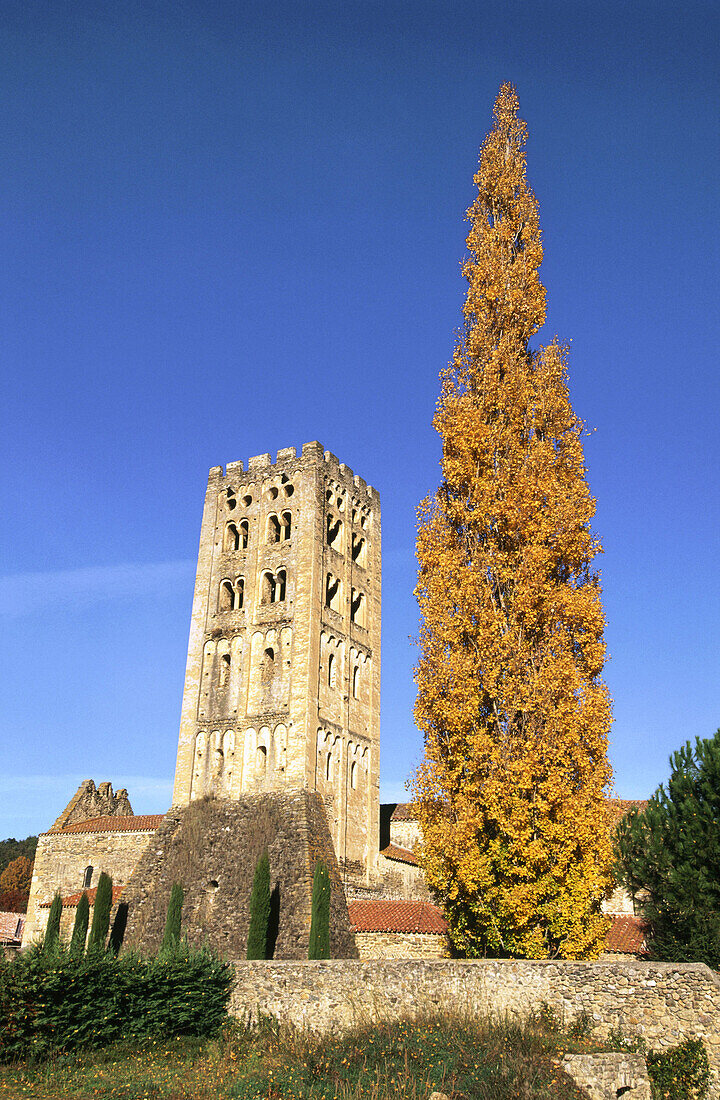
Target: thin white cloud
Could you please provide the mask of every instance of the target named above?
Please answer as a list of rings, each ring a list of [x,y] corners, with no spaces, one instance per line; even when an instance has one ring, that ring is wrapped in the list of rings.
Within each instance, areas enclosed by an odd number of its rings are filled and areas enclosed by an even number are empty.
[[[53,607],[68,606],[75,608],[117,599],[134,599],[151,595],[162,590],[165,586],[192,580],[195,562],[188,560],[154,563],[130,563],[56,571],[17,574],[0,577],[0,616],[17,617]]]

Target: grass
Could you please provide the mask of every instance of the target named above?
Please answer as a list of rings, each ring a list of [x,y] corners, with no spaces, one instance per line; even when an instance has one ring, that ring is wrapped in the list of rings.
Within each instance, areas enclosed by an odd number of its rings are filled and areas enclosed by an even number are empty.
[[[577,1100],[582,1095],[561,1071],[558,1062],[564,1052],[600,1049],[586,1038],[572,1038],[546,1013],[522,1025],[446,1016],[360,1027],[342,1037],[319,1038],[268,1022],[252,1033],[233,1022],[216,1040],[185,1038],[149,1041],[140,1046],[116,1045],[99,1051],[55,1057],[43,1063],[0,1066],[0,1100],[222,1100],[391,1100],[426,1100],[433,1091],[441,1091],[456,1100]]]

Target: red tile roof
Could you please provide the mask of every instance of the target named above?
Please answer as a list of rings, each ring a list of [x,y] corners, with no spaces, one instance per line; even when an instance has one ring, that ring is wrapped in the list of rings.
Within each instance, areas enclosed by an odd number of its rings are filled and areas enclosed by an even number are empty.
[[[81,891],[62,898],[63,908],[72,908],[77,906],[84,891]],[[112,904],[115,905],[121,896],[123,888],[122,886],[117,886],[113,884],[112,891]],[[97,888],[91,888],[86,891],[90,906],[94,906]],[[52,902],[45,902],[40,904],[40,908],[49,908]]]
[[[439,908],[429,902],[404,900],[382,900],[360,901],[350,901],[348,906],[351,924],[356,932],[443,934],[447,932],[447,925]]]
[[[628,954],[645,954],[645,935],[646,927],[645,923],[641,918],[633,916],[617,916],[612,918],[612,923],[606,937],[605,949],[609,952]]]
[[[417,866],[418,862],[415,853],[391,842],[387,847],[381,850],[380,854],[389,859],[400,862]]]
[[[163,821],[165,814],[153,815],[102,816],[71,824],[59,829],[49,830],[53,833],[118,832],[129,831],[155,831]]]
[[[417,820],[417,814],[413,803],[398,803],[391,816],[391,822],[409,821],[413,821]]]
[[[9,944],[19,944],[21,940],[25,921],[25,916],[21,913],[4,911],[0,911],[0,943]]]

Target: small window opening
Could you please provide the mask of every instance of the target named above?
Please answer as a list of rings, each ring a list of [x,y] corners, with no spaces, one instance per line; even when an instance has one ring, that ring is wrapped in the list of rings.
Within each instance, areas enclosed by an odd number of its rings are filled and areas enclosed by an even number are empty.
[[[360,565],[364,565],[365,559],[365,548],[366,542],[364,538],[354,533],[352,534],[352,560]]]
[[[283,602],[286,598],[286,571],[282,569],[277,573],[276,584],[275,602]]]
[[[291,497],[294,493],[294,487],[290,482],[284,486],[284,491],[287,498]]]
[[[267,541],[272,544],[281,542],[281,527],[279,519],[275,514],[268,517],[268,532]]]
[[[336,659],[334,654],[330,654],[328,660],[328,685],[331,689],[336,687]]]
[[[235,589],[235,609],[242,609],[244,604],[244,578],[239,576],[236,580]]]
[[[326,489],[326,499],[329,503],[331,501],[333,496],[333,492],[332,489],[328,489],[327,491]]]
[[[350,614],[351,622],[364,626],[365,624],[365,598],[363,594],[352,588],[351,599],[351,607]]]
[[[291,538],[292,530],[292,513],[287,511],[282,513],[280,521],[282,530],[281,533],[281,540],[286,541]]]
[[[273,647],[267,647],[264,651],[262,662],[261,677],[264,682],[271,680],[275,672],[275,653]]]
[[[234,551],[238,550],[240,543],[240,533],[235,523],[230,522],[226,526],[225,532],[224,549],[227,551]]]
[[[337,505],[338,511],[342,513],[345,511],[345,499],[341,496],[337,496]]]
[[[92,865],[88,865],[84,871],[83,880],[83,889],[86,889],[90,887],[93,873],[94,869]]]
[[[267,748],[263,745],[259,745],[257,751],[257,769],[259,773],[264,773],[267,765]]]
[[[337,550],[336,542],[339,544],[339,536],[342,530],[342,524],[341,520],[337,519],[330,514],[327,515],[327,542],[329,546],[336,546]]]
[[[226,493],[225,505],[228,511],[231,511],[235,509],[237,505],[237,501],[233,490],[227,488]]]
[[[325,768],[326,776],[326,780],[329,781],[332,779],[332,753],[328,752],[326,760],[326,770]]]
[[[242,497],[242,503],[245,507],[249,507],[252,503],[252,495],[247,494]]]
[[[274,500],[278,497],[278,490],[275,486],[268,488],[267,494],[269,499]]]
[[[229,682],[231,666],[231,658],[230,654],[223,654],[221,657],[220,663],[218,685],[220,689],[226,688]]]
[[[245,519],[240,522],[240,548],[245,550],[248,546],[249,540],[249,522]]]
[[[350,784],[352,789],[356,789],[358,780],[357,779],[357,762],[353,761],[351,765],[350,778]]]
[[[225,579],[220,586],[218,605],[218,610],[222,612],[233,610],[235,607],[236,594],[231,581]]]
[[[359,666],[356,665],[353,670],[352,679],[352,694],[354,699],[358,699],[359,683]]]
[[[357,509],[353,508],[352,511],[352,523],[355,524],[358,522],[359,513],[358,513]]]
[[[273,603],[276,598],[275,594],[276,590],[275,578],[270,572],[264,572],[262,580],[261,605],[267,605]]]
[[[336,578],[329,572],[326,579],[326,594],[325,603],[328,608],[339,611],[340,599],[340,580]]]

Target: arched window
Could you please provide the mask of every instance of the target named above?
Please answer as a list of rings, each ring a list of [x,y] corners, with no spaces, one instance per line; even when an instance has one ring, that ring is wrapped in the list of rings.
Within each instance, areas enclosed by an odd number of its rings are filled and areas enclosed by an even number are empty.
[[[364,627],[366,625],[365,616],[365,596],[358,590],[352,588],[351,597],[351,612],[350,614],[351,622]]]
[[[83,880],[83,889],[87,889],[90,887],[92,879],[94,869],[92,865],[88,865],[84,871]]]
[[[340,537],[342,530],[342,521],[336,518],[331,514],[327,514],[326,530],[327,544],[339,550],[341,543]]]
[[[240,523],[240,549],[246,549],[249,542],[249,524],[247,519],[243,519]]]
[[[328,658],[328,685],[331,689],[336,687],[336,660],[335,655],[331,653]]]
[[[276,602],[284,601],[286,597],[286,571],[282,569],[278,571],[276,582],[276,591],[275,598]]]
[[[280,517],[281,529],[281,540],[286,541],[290,539],[292,531],[292,517],[291,512],[285,510]]]
[[[266,605],[275,602],[275,593],[276,587],[274,575],[268,571],[262,574],[261,591],[261,604]]]
[[[280,522],[277,516],[272,514],[268,517],[267,528],[267,542],[271,544],[278,543],[281,541],[281,527]]]
[[[257,772],[260,774],[264,774],[267,766],[267,748],[263,745],[259,745],[257,749],[256,762]]]
[[[338,612],[340,609],[340,580],[328,572],[326,580],[325,606]]]
[[[238,550],[240,543],[240,533],[235,522],[231,522],[226,525],[224,541],[224,549],[227,551],[234,551]]]
[[[358,534],[353,533],[352,538],[352,560],[362,566],[365,564],[365,552],[366,540]]]
[[[352,679],[352,695],[354,699],[358,699],[359,687],[359,666],[357,665],[353,668]]]
[[[231,657],[229,653],[221,654],[218,681],[218,685],[220,689],[226,688],[229,682],[231,666]]]
[[[264,651],[262,661],[261,676],[263,681],[267,682],[273,678],[275,671],[275,653],[273,648],[268,646]]]
[[[235,585],[235,608],[242,609],[244,604],[244,577],[237,577]]]
[[[222,580],[219,591],[218,610],[222,612],[233,610],[235,606],[236,593],[231,580]]]

